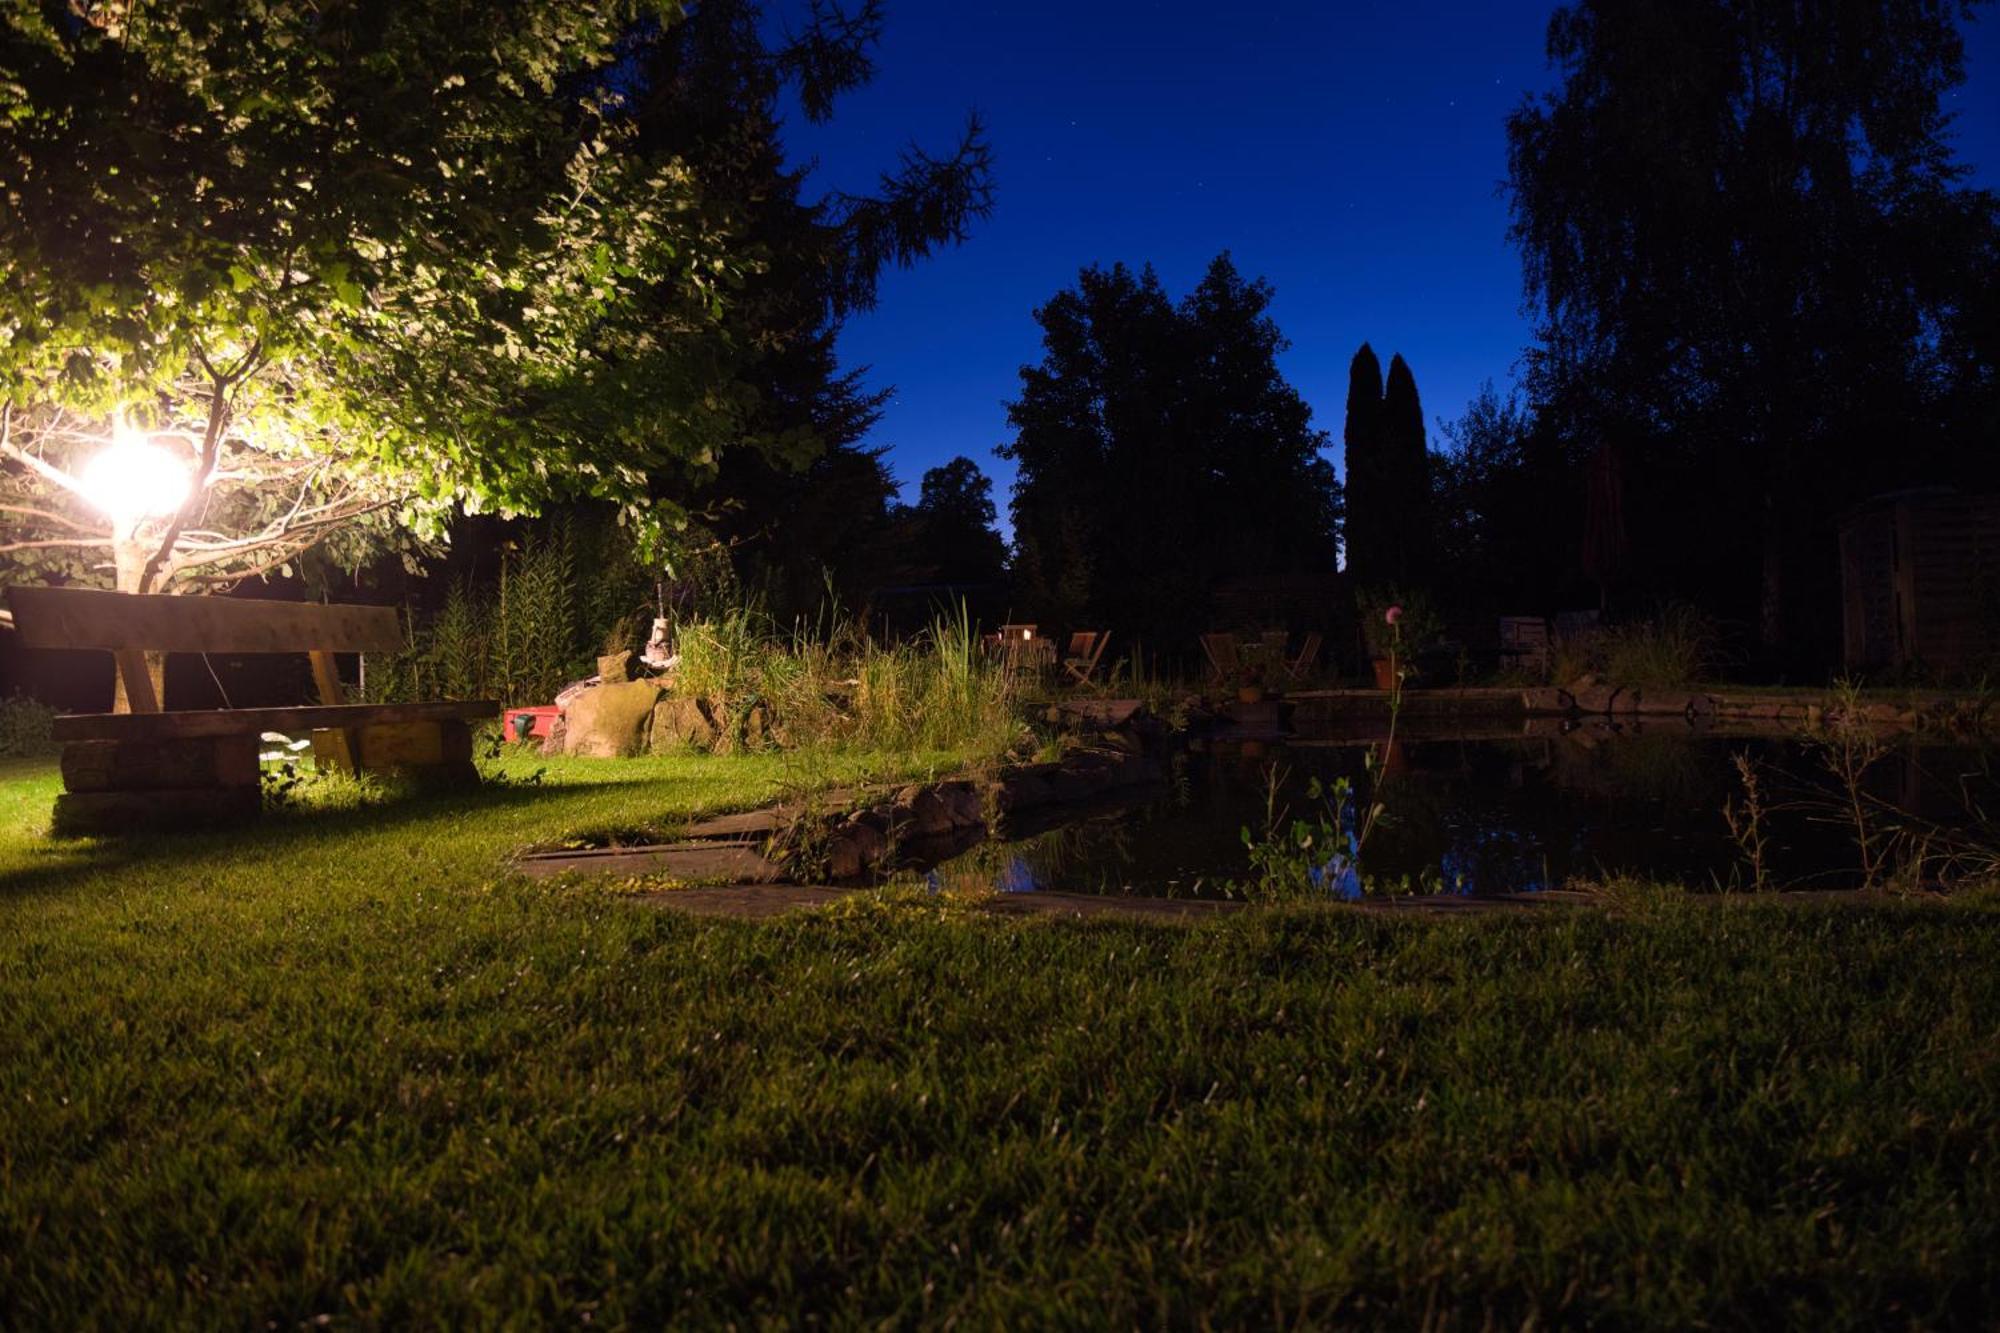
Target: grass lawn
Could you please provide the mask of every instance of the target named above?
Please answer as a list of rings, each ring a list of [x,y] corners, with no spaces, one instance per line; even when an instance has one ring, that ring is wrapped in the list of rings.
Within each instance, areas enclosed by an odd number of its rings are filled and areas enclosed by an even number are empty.
[[[522,844],[759,802],[797,772],[774,758],[556,765],[546,782],[376,808],[289,813],[245,834],[58,846],[35,834],[58,784],[49,765],[0,768],[0,1328],[200,1324],[236,1327],[723,1323],[957,1322],[979,1326],[1343,1322],[1988,1327],[2000,1302],[2000,914],[1987,905],[1828,907],[1638,898],[1613,908],[1420,923],[1318,909],[1262,911],[1198,927],[986,917],[961,905],[886,894],[768,924],[687,919],[603,890],[509,878],[501,858]],[[814,766],[822,781],[893,765],[853,759]]]

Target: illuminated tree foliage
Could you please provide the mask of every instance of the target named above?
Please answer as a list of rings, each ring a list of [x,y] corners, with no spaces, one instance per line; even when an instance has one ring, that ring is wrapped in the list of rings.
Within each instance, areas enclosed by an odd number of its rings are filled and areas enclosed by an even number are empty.
[[[6,399],[4,548],[16,559],[70,559],[63,576],[111,565],[99,517],[78,501],[75,469],[122,412],[186,455],[197,482],[185,507],[147,527],[138,568],[120,567],[121,587],[174,590],[262,571],[337,533],[357,540],[367,524],[434,533],[449,509],[531,511],[555,499],[590,496],[621,503],[652,538],[677,521],[671,486],[712,474],[746,399],[722,325],[728,295],[749,263],[702,201],[692,173],[670,154],[639,151],[611,76],[620,41],[640,23],[673,24],[678,9],[657,0],[410,0],[405,4],[208,0],[166,4],[0,2],[0,392]]]

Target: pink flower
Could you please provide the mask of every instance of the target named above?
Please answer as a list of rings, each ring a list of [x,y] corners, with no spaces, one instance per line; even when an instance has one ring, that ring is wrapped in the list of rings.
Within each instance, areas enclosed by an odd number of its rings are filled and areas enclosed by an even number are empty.
[[[1394,625],[1398,623],[1403,613],[1403,608],[1399,605],[1391,605],[1385,610],[1384,617],[1387,624]]]

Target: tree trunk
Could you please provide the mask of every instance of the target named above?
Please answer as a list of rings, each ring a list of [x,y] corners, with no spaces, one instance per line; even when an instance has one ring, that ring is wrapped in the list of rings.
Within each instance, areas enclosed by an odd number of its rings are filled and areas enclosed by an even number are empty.
[[[1759,642],[1768,655],[1775,659],[1782,648],[1784,636],[1784,548],[1783,535],[1774,510],[1766,515],[1761,568],[1759,615]]]
[[[114,532],[114,556],[116,589],[122,592],[137,593],[142,592],[145,566],[152,553],[150,544],[140,539],[134,531]],[[165,652],[149,651],[144,654],[147,672],[151,680],[155,700],[164,708],[164,678]],[[112,709],[113,713],[127,713],[132,710],[122,673],[114,670],[114,691]]]

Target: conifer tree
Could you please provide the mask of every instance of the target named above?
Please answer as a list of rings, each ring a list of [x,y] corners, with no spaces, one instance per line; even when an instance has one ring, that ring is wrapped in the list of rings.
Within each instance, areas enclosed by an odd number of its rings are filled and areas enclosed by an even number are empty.
[[[1421,404],[1413,374],[1399,353],[1390,362],[1383,402],[1381,433],[1387,488],[1385,548],[1389,558],[1388,580],[1402,585],[1424,585],[1432,572],[1429,558],[1434,546],[1433,511],[1429,457]]]
[[[1364,342],[1351,360],[1344,432],[1345,454],[1345,491],[1347,506],[1345,561],[1350,578],[1358,585],[1376,582],[1386,577],[1386,537],[1382,524],[1388,505],[1384,460],[1383,420],[1384,392],[1381,364],[1369,344]]]

